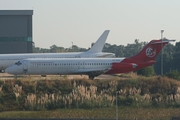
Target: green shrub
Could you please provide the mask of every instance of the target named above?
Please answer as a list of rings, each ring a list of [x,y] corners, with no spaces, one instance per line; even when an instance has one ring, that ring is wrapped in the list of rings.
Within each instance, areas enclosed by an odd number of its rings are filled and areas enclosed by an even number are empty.
[[[132,97],[124,97],[120,96],[122,97],[118,97],[118,106],[131,106],[132,105],[134,101]],[[115,102],[116,102],[116,101],[115,100]]]
[[[178,70],[174,70],[170,72],[165,75],[168,76],[170,78],[177,79],[175,80],[180,80],[180,72]]]
[[[154,76],[155,74],[154,68],[151,66],[149,66],[147,67],[137,71],[137,72],[138,75],[142,75],[148,77]]]

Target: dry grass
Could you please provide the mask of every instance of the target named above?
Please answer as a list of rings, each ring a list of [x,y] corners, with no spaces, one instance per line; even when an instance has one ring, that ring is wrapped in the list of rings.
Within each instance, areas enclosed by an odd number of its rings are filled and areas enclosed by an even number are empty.
[[[138,88],[142,88],[143,93],[144,92],[148,89],[147,91],[153,90],[157,89],[157,92],[151,94],[159,94],[166,93],[167,89],[169,91],[175,91],[175,87],[180,87],[180,82],[176,80],[167,78],[168,77],[158,77],[160,76],[148,77],[138,76],[132,73],[128,75],[123,74],[117,77],[117,76],[112,79],[113,78],[107,79],[103,78],[99,79],[97,78],[94,80],[88,80],[86,77],[88,76],[49,76],[44,78],[40,76],[23,77],[15,79],[15,78],[7,80],[4,80],[4,83],[14,86],[15,82],[19,81],[23,86],[23,90],[29,91],[27,90],[29,90],[28,86],[32,86],[37,85],[36,90],[40,87],[45,86],[54,88],[62,90],[71,92],[72,87],[75,80],[77,85],[83,85],[86,87],[92,85],[96,86],[97,87],[99,91],[98,92],[103,89],[110,89],[110,87],[113,92],[116,88],[121,89],[125,89],[127,90],[134,87]],[[116,114],[115,108],[111,107],[110,108],[88,109],[63,109],[51,111],[16,111],[4,112],[0,112],[0,118],[36,118],[34,117],[41,118],[115,118],[115,112]],[[126,107],[119,107],[119,118],[128,119],[136,119],[134,118],[140,119],[147,120],[145,119],[158,120],[168,120],[173,116],[179,116],[180,114],[180,109],[178,108],[146,108],[140,107],[142,108]],[[24,88],[27,87],[26,89]],[[110,93],[111,94],[114,92]]]

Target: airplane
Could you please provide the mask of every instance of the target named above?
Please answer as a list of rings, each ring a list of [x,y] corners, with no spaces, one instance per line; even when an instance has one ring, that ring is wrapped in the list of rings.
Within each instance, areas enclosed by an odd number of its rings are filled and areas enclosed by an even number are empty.
[[[101,57],[115,57],[115,54],[113,53],[102,52],[102,50],[104,46],[106,40],[110,30],[105,30],[101,36],[99,38],[89,50],[85,52],[76,52],[60,53],[33,53],[17,54],[1,54],[0,57],[0,70],[2,71],[6,69],[9,66],[15,63],[20,60],[30,58],[92,58]]]
[[[164,46],[166,44],[175,40],[171,40],[165,39],[163,40],[153,40],[148,43],[138,54],[132,57],[126,58],[60,58],[31,58],[19,61],[12,65],[7,68],[6,68],[5,72],[16,75],[45,75],[43,76],[50,75],[65,75],[80,74],[80,75],[84,74],[89,76],[89,79],[93,79],[98,76],[102,74],[114,74],[125,73],[138,70],[154,64],[156,63],[155,59],[158,54]]]

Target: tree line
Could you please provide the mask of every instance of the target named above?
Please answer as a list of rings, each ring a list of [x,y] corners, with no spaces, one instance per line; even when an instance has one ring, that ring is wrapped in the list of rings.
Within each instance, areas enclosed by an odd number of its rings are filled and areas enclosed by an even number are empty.
[[[180,42],[176,42],[175,45],[174,45],[170,43],[166,45],[163,49],[163,73],[168,76],[171,77],[180,79]],[[125,45],[115,45],[117,44],[112,45],[108,43],[105,43],[103,50],[103,52],[106,52],[115,53],[116,58],[117,57],[130,57],[135,55],[149,42],[141,42],[137,39],[135,39],[133,43]],[[36,53],[49,53],[68,52],[82,52],[86,51],[91,48],[85,49],[87,48],[81,48],[76,45],[74,45],[68,48],[60,47],[55,45],[51,45],[53,46],[50,46],[50,49],[46,49],[33,46],[33,52]],[[160,75],[161,73],[161,52],[156,58],[156,64],[146,69],[148,69],[149,70],[143,69],[137,73],[143,73],[143,71],[147,71],[151,73],[151,75]],[[176,77],[174,76],[175,74],[176,76]],[[155,72],[152,72],[153,71]]]

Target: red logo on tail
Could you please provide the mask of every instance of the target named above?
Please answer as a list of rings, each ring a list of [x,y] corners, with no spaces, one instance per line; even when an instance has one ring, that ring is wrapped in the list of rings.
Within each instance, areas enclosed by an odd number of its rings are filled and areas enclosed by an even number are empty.
[[[148,47],[146,50],[146,56],[150,57],[154,57],[156,54],[156,49],[151,47]]]

